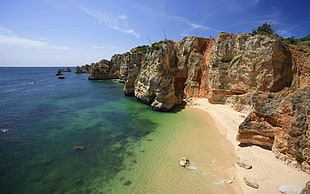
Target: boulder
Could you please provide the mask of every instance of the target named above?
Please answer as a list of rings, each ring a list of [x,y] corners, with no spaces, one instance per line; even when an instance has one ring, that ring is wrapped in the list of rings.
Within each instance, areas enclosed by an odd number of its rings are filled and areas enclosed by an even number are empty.
[[[73,149],[77,151],[82,151],[86,149],[86,147],[85,146],[77,145],[78,146],[73,146]]]
[[[302,190],[303,189],[299,187],[294,185],[286,184],[288,185],[281,185],[279,188],[279,192],[283,194],[300,194]]]
[[[238,158],[236,162],[240,167],[247,169],[251,169],[252,168],[252,164],[247,160],[242,158]]]
[[[185,167],[189,166],[190,163],[188,158],[186,157],[181,157],[179,161],[179,165],[183,167]]]
[[[259,184],[252,178],[248,176],[247,176],[245,177],[244,178],[244,182],[250,187],[257,189],[259,188]]]

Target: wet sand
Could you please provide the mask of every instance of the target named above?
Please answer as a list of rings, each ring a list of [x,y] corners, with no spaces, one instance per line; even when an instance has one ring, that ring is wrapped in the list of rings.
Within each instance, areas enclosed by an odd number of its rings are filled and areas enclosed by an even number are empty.
[[[245,158],[252,164],[253,168],[249,170],[240,167],[235,163],[232,172],[239,182],[243,192],[246,193],[256,194],[267,193],[279,193],[279,186],[287,184],[290,184],[298,186],[302,188],[305,186],[306,182],[310,180],[310,175],[297,169],[287,165],[275,158],[274,154],[271,151],[263,149],[257,146],[243,147],[237,146],[240,144],[236,139],[239,124],[244,120],[246,114],[234,111],[232,108],[226,105],[218,105],[210,104],[207,99],[196,99],[194,107],[207,112],[213,120],[220,133],[225,136],[228,141],[233,145],[234,153],[239,157]],[[255,189],[247,186],[242,179],[247,175],[256,180],[259,185],[259,189]]]
[[[206,112],[195,108],[188,107],[177,113],[163,113],[154,119],[160,121],[161,123],[154,133],[148,136],[137,145],[132,146],[133,152],[137,156],[127,160],[126,170],[122,171],[118,175],[110,184],[111,188],[109,193],[241,193],[241,189],[237,180],[233,180],[232,184],[227,183],[234,173],[233,167],[235,159],[233,147],[226,139],[224,135],[220,134]],[[178,161],[183,156],[188,157],[190,161],[189,169],[184,168],[179,166]]]

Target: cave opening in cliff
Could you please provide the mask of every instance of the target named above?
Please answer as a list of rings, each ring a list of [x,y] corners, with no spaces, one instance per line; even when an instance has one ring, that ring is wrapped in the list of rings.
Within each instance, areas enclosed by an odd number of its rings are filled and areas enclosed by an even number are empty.
[[[174,83],[175,93],[177,97],[179,97],[183,98],[184,91],[185,85],[185,83],[187,79],[186,77],[177,77],[179,78],[174,78]]]

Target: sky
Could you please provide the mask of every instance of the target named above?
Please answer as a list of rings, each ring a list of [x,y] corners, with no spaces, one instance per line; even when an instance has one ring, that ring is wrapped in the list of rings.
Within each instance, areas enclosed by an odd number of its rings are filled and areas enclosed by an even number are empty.
[[[196,36],[215,39],[220,32],[239,33],[251,32],[255,28],[266,22],[271,23],[275,32],[281,36],[300,38],[310,34],[310,0],[185,0],[51,0],[0,0],[0,66],[74,66],[87,64],[105,59],[110,59],[113,54],[126,52],[139,45],[148,45],[166,38],[176,41],[180,41],[186,36]]]

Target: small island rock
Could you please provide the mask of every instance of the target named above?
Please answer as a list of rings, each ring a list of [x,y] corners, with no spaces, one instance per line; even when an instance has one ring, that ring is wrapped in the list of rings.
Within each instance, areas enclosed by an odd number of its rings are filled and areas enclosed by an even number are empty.
[[[186,167],[189,166],[189,159],[186,157],[181,157],[179,161],[179,163],[182,167]]]

